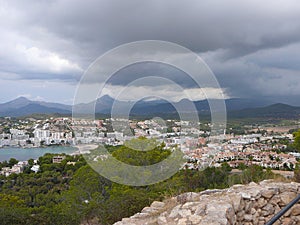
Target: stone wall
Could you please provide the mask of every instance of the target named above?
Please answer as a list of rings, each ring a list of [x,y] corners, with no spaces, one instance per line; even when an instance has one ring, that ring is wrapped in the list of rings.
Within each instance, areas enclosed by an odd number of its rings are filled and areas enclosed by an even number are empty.
[[[135,224],[140,225],[161,224],[196,225],[231,225],[235,224],[248,225],[256,224],[263,225],[283,207],[296,197],[300,190],[300,183],[285,183],[269,181],[263,181],[258,184],[253,182],[247,185],[235,185],[230,188],[222,190],[208,190],[198,193],[190,192],[168,199],[163,202],[153,202],[150,207],[145,207],[141,212],[136,214],[129,218],[125,218],[114,225],[131,225]],[[300,224],[300,202],[292,207],[276,224],[282,224],[286,225],[295,224]]]

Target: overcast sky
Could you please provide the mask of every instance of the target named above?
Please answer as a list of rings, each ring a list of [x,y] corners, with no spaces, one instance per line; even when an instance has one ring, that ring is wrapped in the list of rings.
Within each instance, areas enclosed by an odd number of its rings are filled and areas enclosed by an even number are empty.
[[[11,100],[19,96],[24,96],[34,100],[41,100],[71,104],[78,82],[86,69],[94,60],[105,52],[119,45],[134,41],[145,40],[160,40],[174,42],[192,50],[202,57],[216,76],[224,93],[224,97],[265,98],[273,101],[300,105],[300,4],[298,0],[268,0],[264,1],[252,0],[223,0],[195,1],[155,0],[148,1],[134,0],[96,0],[24,1],[0,0],[0,102]],[[167,73],[180,83],[197,99],[203,98],[203,93],[197,91],[194,86],[189,85],[189,78],[183,81],[179,72],[172,68],[168,69],[145,64],[123,72],[130,78],[135,77],[139,74],[148,73],[154,74]],[[158,92],[173,100],[178,100],[182,94],[166,86],[132,87],[132,92],[139,93],[139,98],[144,93]],[[106,87],[106,93],[113,95],[126,84],[126,79],[115,79]]]

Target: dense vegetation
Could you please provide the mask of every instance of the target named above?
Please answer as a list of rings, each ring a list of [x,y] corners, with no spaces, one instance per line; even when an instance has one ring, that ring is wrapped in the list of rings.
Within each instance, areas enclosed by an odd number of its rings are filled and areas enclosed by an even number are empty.
[[[300,130],[297,131],[293,133],[294,137],[294,140],[293,147],[299,151],[300,153]]]
[[[225,188],[237,183],[247,183],[251,181],[258,181],[266,179],[275,177],[269,170],[265,171],[261,167],[255,166],[245,168],[239,173],[231,173],[230,167],[225,163],[219,168],[212,167],[201,171],[183,169],[167,180],[150,186],[136,187],[123,185],[114,183],[99,175],[87,164],[82,156],[68,156],[60,163],[52,163],[52,159],[53,155],[47,154],[39,158],[38,163],[41,167],[41,171],[37,173],[32,172],[29,168],[21,174],[14,174],[7,177],[2,176],[0,186],[0,218],[1,224],[51,224],[55,225],[64,224],[79,224],[84,221],[89,222],[92,220],[97,221],[101,224],[110,224],[124,217],[127,217],[139,211],[144,207],[151,204],[153,200],[161,200],[166,197],[189,191],[199,191],[211,188]],[[136,151],[124,146],[112,147],[109,150],[115,157],[124,162],[136,165],[150,165],[164,158],[169,154],[168,150],[164,150],[162,144],[149,153]],[[72,164],[67,162],[75,162]]]

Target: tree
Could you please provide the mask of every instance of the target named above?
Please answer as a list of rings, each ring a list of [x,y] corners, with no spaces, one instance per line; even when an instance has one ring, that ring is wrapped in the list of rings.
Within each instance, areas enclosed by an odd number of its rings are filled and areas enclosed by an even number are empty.
[[[11,167],[19,162],[18,160],[14,158],[10,158],[9,163],[9,165],[7,166]]]
[[[12,224],[24,224],[29,216],[30,218],[29,211],[25,206],[25,202],[22,199],[17,196],[12,195],[8,194],[4,194],[0,193],[0,218],[1,224],[5,225]]]
[[[297,163],[295,167],[294,174],[294,179],[296,182],[300,182],[300,165]]]
[[[39,165],[47,164],[51,164],[52,162],[53,155],[49,153],[47,153],[43,156],[39,157],[38,162]]]
[[[29,159],[28,162],[29,165],[32,166],[34,165],[34,159]]]
[[[293,147],[298,151],[300,151],[300,128],[299,130],[293,133],[294,139]]]
[[[83,218],[88,221],[96,217],[100,214],[103,214],[105,203],[104,205],[105,200],[109,197],[107,191],[111,184],[111,182],[98,174],[90,167],[86,165],[77,170],[73,177],[72,181],[70,183],[70,188],[63,196],[65,207],[71,207],[74,214],[78,214],[83,220]]]
[[[112,155],[117,159],[120,161],[124,162],[131,165],[142,166],[152,165],[161,161],[168,157],[171,153],[171,152],[172,151],[163,149],[166,145],[163,143],[159,143],[154,139],[148,139],[141,137],[140,138],[131,140],[126,143],[126,146],[120,146],[117,150],[113,151]]]
[[[221,164],[221,168],[225,171],[227,172],[231,172],[232,170],[232,169],[228,163],[226,162],[225,162]]]

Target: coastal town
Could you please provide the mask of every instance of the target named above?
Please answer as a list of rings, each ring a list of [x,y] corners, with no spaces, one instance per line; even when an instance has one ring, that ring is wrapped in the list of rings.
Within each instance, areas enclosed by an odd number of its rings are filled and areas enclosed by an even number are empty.
[[[257,128],[253,130],[246,126],[244,134],[240,134],[230,133],[230,127],[220,135],[212,137],[210,135],[209,123],[204,124],[187,121],[163,120],[159,118],[155,118],[147,120],[127,120],[123,118],[94,120],[80,119],[76,120],[66,117],[43,119],[25,118],[27,119],[13,119],[8,117],[1,120],[0,129],[0,150],[7,147],[26,148],[31,148],[47,146],[58,146],[62,145],[77,146],[98,145],[119,146],[134,138],[145,137],[149,139],[153,138],[160,142],[164,142],[166,149],[172,149],[179,146],[187,161],[183,168],[194,169],[199,169],[209,166],[220,167],[223,162],[227,162],[230,167],[234,168],[238,168],[242,166],[257,165],[275,170],[293,170],[295,167],[300,154],[292,151],[288,149],[288,145],[293,142],[293,135],[288,128],[283,129],[283,127],[266,130]],[[2,168],[1,174],[21,173],[24,167],[28,166],[28,161],[22,161],[17,163],[10,168]],[[90,152],[77,151],[73,154],[82,154]],[[37,172],[38,170],[36,163],[32,170]]]

